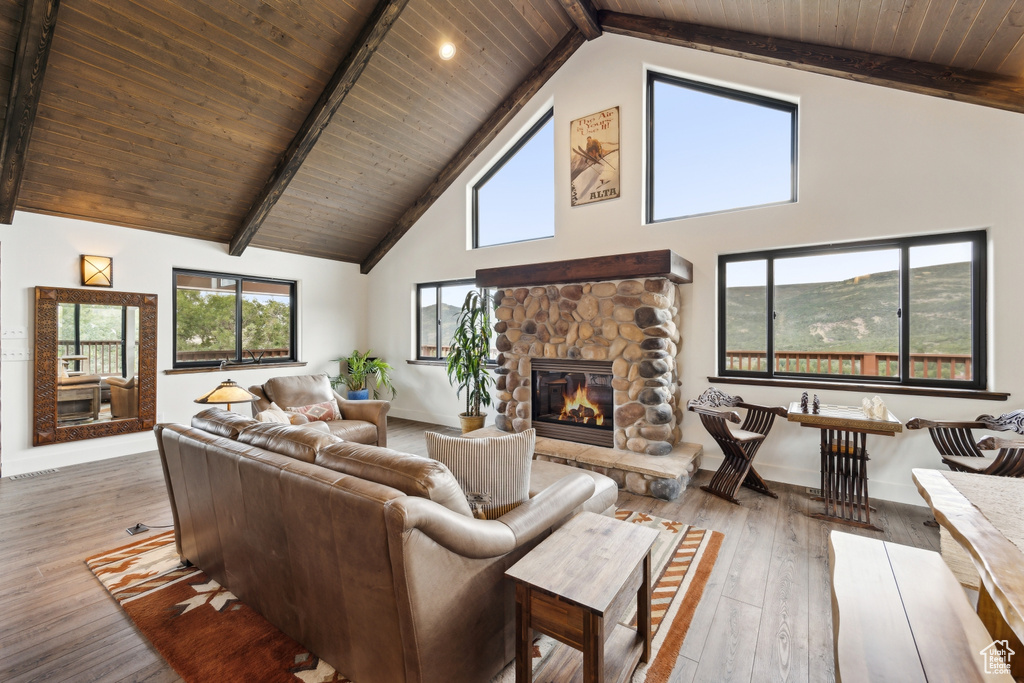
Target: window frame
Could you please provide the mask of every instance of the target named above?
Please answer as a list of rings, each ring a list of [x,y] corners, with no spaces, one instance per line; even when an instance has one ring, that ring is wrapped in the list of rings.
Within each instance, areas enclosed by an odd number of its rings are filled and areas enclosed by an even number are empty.
[[[243,287],[245,282],[256,282],[289,286],[290,292],[289,318],[290,322],[289,341],[290,356],[261,360],[260,365],[267,365],[298,362],[297,338],[298,322],[298,290],[297,281],[268,277],[235,274],[186,268],[172,268],[172,298],[173,302],[172,320],[173,324],[172,337],[172,368],[189,368],[218,367],[223,364],[230,365],[254,364],[245,362],[242,345],[243,319],[242,313]],[[177,296],[178,288],[177,279],[179,275],[185,275],[236,280],[235,321],[235,358],[224,361],[179,361],[177,354],[177,343],[178,317]]]
[[[552,216],[552,235],[514,240],[485,245],[480,245],[479,238],[479,190],[495,175],[524,147],[530,142],[533,138],[554,116],[554,107],[551,107],[517,140],[515,144],[492,165],[478,181],[473,184],[471,193],[472,249],[477,249],[549,239],[554,237],[555,225],[554,216]]]
[[[946,389],[985,390],[987,385],[987,229],[958,232],[768,250],[719,255],[717,279],[717,365],[720,378],[778,379],[844,383],[867,385]],[[828,255],[878,249],[899,249],[899,299],[897,303],[899,364],[899,376],[842,375],[777,371],[775,362],[774,325],[775,312],[774,291],[774,260],[781,258]],[[914,378],[910,376],[910,326],[912,306],[910,300],[910,248],[964,242],[972,243],[971,273],[972,379],[966,380]],[[766,262],[766,345],[767,371],[726,370],[727,337],[726,302],[726,267],[728,263],[762,260]]]
[[[647,73],[646,96],[646,150],[644,212],[645,224],[649,225],[671,221],[743,210],[790,204],[798,202],[798,135],[799,107],[797,103],[731,88],[702,82],[649,69]],[[655,162],[655,137],[654,88],[657,81],[749,104],[753,104],[791,113],[791,135],[790,172],[791,194],[790,199],[776,202],[735,207],[714,211],[654,219],[655,197],[654,168]]]
[[[441,309],[441,289],[446,286],[458,286],[473,285],[480,293],[482,298],[490,303],[493,315],[493,288],[476,287],[476,282],[474,278],[457,279],[422,283],[417,283],[416,298],[415,304],[416,318],[415,361],[445,363],[446,357],[440,355],[442,338],[441,331],[441,321],[439,313]],[[435,324],[436,352],[435,356],[427,356],[420,354],[423,347],[422,340],[422,291],[433,287],[435,294]],[[494,337],[497,336],[492,327],[492,347]],[[494,358],[488,358],[488,363],[494,362]]]

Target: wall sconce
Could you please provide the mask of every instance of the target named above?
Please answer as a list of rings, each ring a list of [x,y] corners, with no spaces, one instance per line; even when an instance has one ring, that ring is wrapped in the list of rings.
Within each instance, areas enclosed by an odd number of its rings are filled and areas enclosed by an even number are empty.
[[[103,256],[81,255],[81,266],[82,286],[105,287],[112,287],[112,258]]]

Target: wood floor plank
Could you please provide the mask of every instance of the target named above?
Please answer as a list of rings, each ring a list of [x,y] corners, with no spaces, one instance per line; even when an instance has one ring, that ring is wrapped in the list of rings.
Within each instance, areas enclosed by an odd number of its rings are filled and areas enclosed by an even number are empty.
[[[171,517],[158,455],[150,452],[60,469],[56,472],[20,480],[0,479],[0,672],[0,681],[135,681],[177,683],[181,680],[144,638],[89,571],[83,559],[132,541],[123,529],[139,521],[151,524],[169,523]],[[697,489],[711,477],[701,470],[680,499],[671,503],[620,491],[618,506],[722,532],[726,536],[669,683],[701,681],[833,681],[834,677],[827,542],[829,530],[837,529],[929,549],[938,549],[938,532],[922,524],[930,515],[927,508],[876,501],[883,534],[807,518],[822,505],[810,500],[805,488],[771,482],[777,501],[742,489],[738,507]],[[399,419],[389,419],[389,447],[426,456],[425,430],[458,435],[458,429]]]
[[[694,679],[694,683],[726,683],[751,681],[758,627],[760,621],[761,609],[740,601],[723,596],[718,603],[715,616],[708,634],[708,643],[703,652]]]

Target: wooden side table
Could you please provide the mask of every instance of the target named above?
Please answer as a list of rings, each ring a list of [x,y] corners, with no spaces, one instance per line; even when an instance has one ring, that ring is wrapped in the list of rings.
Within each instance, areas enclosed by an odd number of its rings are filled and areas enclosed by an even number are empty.
[[[621,683],[629,678],[639,661],[649,661],[651,646],[651,548],[658,535],[656,530],[585,512],[570,520],[507,571],[516,588],[516,683],[532,683],[532,630],[536,630],[583,652],[583,681]],[[616,623],[634,599],[637,605],[637,630]]]
[[[819,414],[802,412],[800,402],[793,402],[789,408],[787,420],[800,423],[804,427],[821,429],[821,489],[826,511],[809,515],[816,518],[878,531],[882,530],[871,523],[868,490],[866,436],[870,434],[886,436],[893,436],[902,430],[902,423],[889,411],[885,419],[868,419],[859,407],[821,404]]]

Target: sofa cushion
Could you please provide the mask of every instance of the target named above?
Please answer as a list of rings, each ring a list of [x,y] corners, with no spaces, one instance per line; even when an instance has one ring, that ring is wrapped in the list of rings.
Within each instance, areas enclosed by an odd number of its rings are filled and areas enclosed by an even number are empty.
[[[198,413],[192,418],[191,426],[229,439],[236,439],[242,430],[258,422],[254,419],[217,407],[210,407]]]
[[[378,433],[377,426],[373,423],[360,420],[350,420],[341,419],[328,422],[326,422],[332,434],[344,440],[364,444],[377,445]]]
[[[581,473],[589,476],[594,480],[595,488],[594,494],[581,507],[579,511],[586,511],[602,514],[617,504],[618,488],[614,480],[604,475],[589,470],[542,460],[534,460],[531,467],[530,488],[530,494],[531,498],[547,488],[562,478],[574,473]]]
[[[281,406],[305,406],[323,402],[336,400],[327,375],[296,375],[275,377],[270,379],[262,386],[267,399]]]
[[[316,456],[315,463],[338,472],[373,481],[396,489],[408,495],[429,499],[457,513],[471,517],[472,514],[463,492],[453,475],[442,463],[424,457],[403,453],[389,449],[356,443],[345,442],[332,445],[321,450]]]
[[[529,499],[530,479],[530,468],[536,440],[536,430],[530,429],[520,433],[494,437],[480,438],[454,437],[428,431],[425,435],[429,456],[445,464],[455,477],[465,493],[476,516],[488,519],[496,519]]]
[[[281,454],[312,464],[321,449],[339,442],[336,437],[299,426],[281,424],[256,422],[239,433],[237,440],[241,443],[254,446]]]

